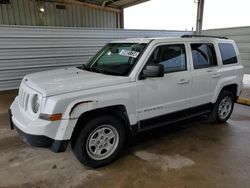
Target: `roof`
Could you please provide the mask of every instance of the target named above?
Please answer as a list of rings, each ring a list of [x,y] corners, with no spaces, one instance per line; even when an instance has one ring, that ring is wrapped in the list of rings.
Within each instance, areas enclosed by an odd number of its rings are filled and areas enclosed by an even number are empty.
[[[84,6],[85,7],[93,8],[105,10],[107,11],[120,12],[125,8],[149,1],[150,0],[43,0],[46,1],[53,2],[61,4],[70,5]]]
[[[77,0],[79,1],[87,3],[96,5],[104,7],[109,7],[121,9],[136,5],[137,4],[139,4],[150,0]]]

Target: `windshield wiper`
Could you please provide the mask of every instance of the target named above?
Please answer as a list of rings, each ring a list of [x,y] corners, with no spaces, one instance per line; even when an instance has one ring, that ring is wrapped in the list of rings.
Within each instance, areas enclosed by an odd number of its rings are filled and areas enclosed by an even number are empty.
[[[84,64],[80,65],[82,66],[76,67],[83,70],[84,70],[96,72],[101,73],[105,73],[106,71],[98,67],[88,67]]]
[[[104,74],[108,72],[103,69],[98,67],[91,67],[87,68],[86,66],[86,70],[93,70],[94,72],[103,73]]]
[[[100,73],[104,73],[105,71],[102,69],[98,67],[88,67],[84,64],[82,64],[82,65],[77,68],[79,68],[83,70],[92,71]]]
[[[92,66],[94,67],[88,67],[84,64],[78,67],[77,68],[88,71],[96,72],[99,73],[111,75],[122,76],[118,73],[112,72],[102,69],[103,68]]]

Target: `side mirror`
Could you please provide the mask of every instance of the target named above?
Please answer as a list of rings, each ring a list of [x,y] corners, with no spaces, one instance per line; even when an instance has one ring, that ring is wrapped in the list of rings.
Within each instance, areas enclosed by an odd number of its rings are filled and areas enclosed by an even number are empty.
[[[164,66],[161,64],[148,64],[143,71],[143,76],[146,77],[163,77],[164,75]]]

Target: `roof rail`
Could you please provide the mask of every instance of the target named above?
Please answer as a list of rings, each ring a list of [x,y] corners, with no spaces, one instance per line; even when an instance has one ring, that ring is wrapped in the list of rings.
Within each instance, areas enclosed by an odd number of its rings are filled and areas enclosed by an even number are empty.
[[[215,38],[222,39],[229,39],[226,37],[216,36],[202,35],[182,35],[181,38],[188,38],[201,37]]]

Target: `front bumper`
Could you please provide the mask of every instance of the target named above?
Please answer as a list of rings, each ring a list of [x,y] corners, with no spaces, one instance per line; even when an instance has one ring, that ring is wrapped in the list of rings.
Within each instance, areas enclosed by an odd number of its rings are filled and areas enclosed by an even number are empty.
[[[11,110],[9,110],[10,128],[13,129],[15,128],[17,131],[19,135],[19,136],[23,141],[24,142],[32,146],[40,147],[44,147],[49,148],[54,152],[58,153],[59,152],[64,152],[68,146],[69,140],[55,140],[46,136],[42,135],[35,135],[27,133],[26,133],[20,129],[16,126],[12,119],[12,114]]]

